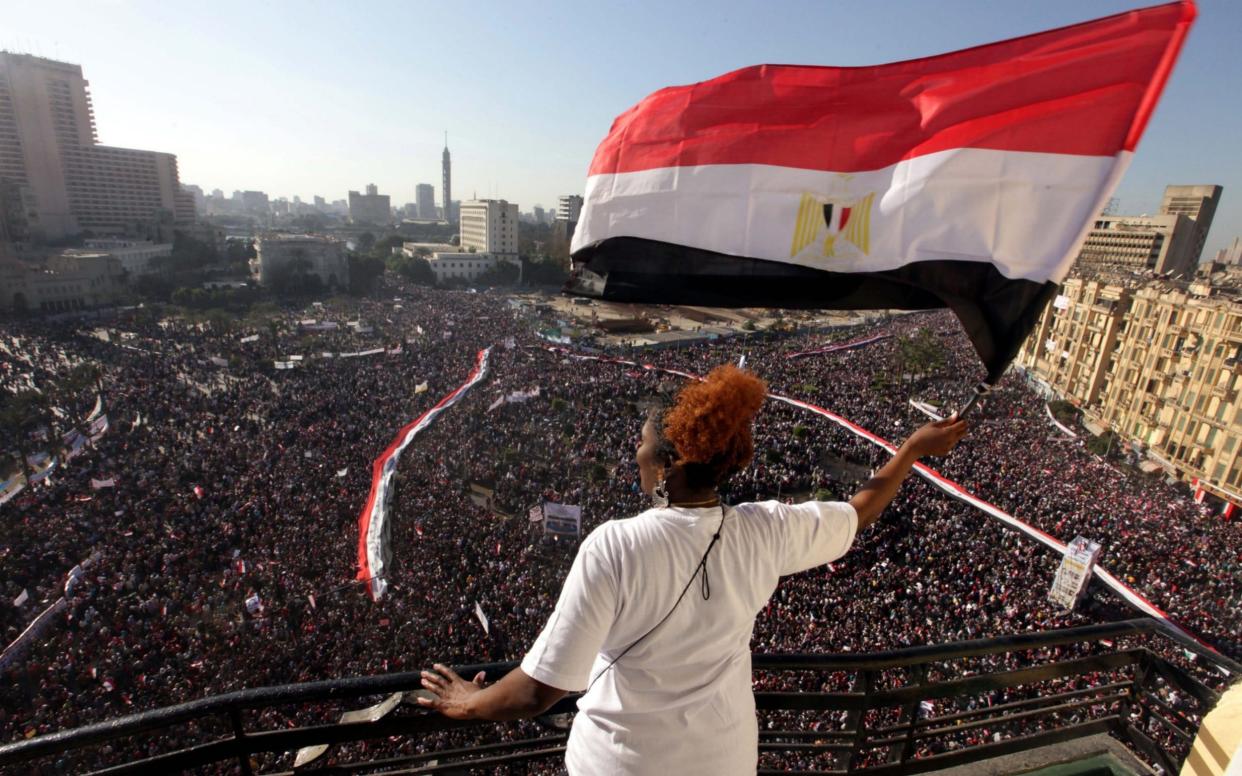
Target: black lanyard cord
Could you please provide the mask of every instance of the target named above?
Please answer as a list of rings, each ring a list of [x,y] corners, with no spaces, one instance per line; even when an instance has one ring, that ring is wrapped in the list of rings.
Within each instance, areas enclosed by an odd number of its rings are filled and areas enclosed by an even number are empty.
[[[596,682],[623,657],[632,649],[661,627],[672,615],[684,598],[695,579],[702,571],[701,593],[703,600],[709,600],[711,595],[710,582],[706,565],[710,552],[720,539],[725,517],[725,506],[721,505],[722,514],[720,523],[694,572],[681,592],[673,606],[659,622],[627,647],[604,668],[590,683],[584,693],[589,692]]]

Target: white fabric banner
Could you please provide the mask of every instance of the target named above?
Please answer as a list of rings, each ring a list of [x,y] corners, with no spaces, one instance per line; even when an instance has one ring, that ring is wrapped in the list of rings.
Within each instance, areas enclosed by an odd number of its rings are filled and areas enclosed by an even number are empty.
[[[943,416],[938,413],[934,407],[927,403],[910,399],[909,405],[934,421],[938,421],[943,420]]]
[[[476,617],[482,626],[485,634],[490,635],[490,625],[487,617],[478,602],[476,600],[474,608],[474,612]]]

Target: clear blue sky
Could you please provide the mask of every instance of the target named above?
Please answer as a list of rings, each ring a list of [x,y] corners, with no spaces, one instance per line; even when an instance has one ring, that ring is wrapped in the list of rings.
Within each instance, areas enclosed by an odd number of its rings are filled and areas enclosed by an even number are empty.
[[[413,200],[415,183],[431,182],[439,193],[442,132],[447,129],[454,160],[454,196],[502,196],[522,206],[551,205],[559,193],[581,192],[590,156],[615,115],[659,87],[705,79],[742,66],[768,62],[843,65],[871,64],[938,53],[1068,24],[1138,6],[1128,1],[895,0],[791,2],[491,2],[212,2],[93,0],[78,2],[5,0],[0,47],[81,63],[91,86],[101,142],[177,153],[183,181],[210,189],[262,189],[274,196],[340,198],[372,181],[399,204]],[[1242,100],[1242,1],[1201,0],[1200,17],[1118,195],[1124,213],[1153,212],[1166,183],[1220,183],[1226,189],[1205,256],[1242,234]]]

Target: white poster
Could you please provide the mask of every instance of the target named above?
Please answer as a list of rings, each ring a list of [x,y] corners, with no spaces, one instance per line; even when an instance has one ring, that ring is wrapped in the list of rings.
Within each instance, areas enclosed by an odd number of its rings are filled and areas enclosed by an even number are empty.
[[[1085,590],[1101,546],[1078,535],[1068,544],[1048,595],[1049,600],[1071,611],[1080,600]]]
[[[544,502],[543,511],[545,532],[557,535],[579,536],[581,527],[581,507],[577,505],[569,505],[550,502]]]

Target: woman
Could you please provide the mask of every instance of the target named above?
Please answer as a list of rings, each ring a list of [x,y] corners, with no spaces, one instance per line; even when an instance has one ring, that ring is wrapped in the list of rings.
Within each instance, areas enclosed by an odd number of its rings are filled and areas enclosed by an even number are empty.
[[[757,764],[757,726],[751,681],[750,642],[754,621],[782,577],[830,562],[846,553],[857,532],[878,519],[919,457],[947,454],[965,434],[966,422],[951,419],[920,427],[849,502],[786,504],[773,501],[724,506],[717,490],[753,458],[752,420],[764,401],[766,386],[759,378],[729,365],[714,369],[704,382],[688,384],[668,412],[654,412],[645,423],[636,456],[643,490],[653,498],[654,508],[633,518],[606,522],[583,541],[552,616],[519,668],[486,688],[482,674],[467,682],[441,663],[423,674],[423,685],[436,696],[419,702],[455,719],[509,720],[539,715],[570,691],[585,688],[567,747],[566,762],[570,774],[754,774]]]

